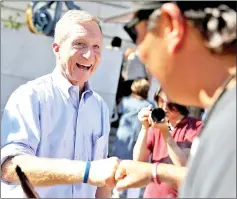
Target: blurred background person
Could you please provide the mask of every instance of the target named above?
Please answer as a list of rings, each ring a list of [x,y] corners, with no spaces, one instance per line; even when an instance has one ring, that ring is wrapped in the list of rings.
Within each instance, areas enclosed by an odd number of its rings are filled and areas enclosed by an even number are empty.
[[[140,77],[140,78],[144,78],[147,79],[148,77],[147,72],[145,66],[140,60],[139,58],[137,48],[135,51],[131,52],[128,56],[126,64],[124,69],[125,77],[125,81],[128,80],[133,80]]]
[[[135,52],[135,49],[131,48],[127,48],[125,52],[124,53],[124,60],[122,70],[122,74],[123,80],[126,80],[127,79],[127,75],[126,77],[127,73],[126,71],[127,69],[127,64],[129,55]]]
[[[192,143],[193,139],[199,134],[202,124],[201,120],[188,116],[189,112],[187,107],[177,104],[168,101],[167,97],[160,87],[155,94],[154,99],[159,108],[161,108],[166,112],[167,120],[163,125],[154,125],[151,127],[149,122],[149,118],[151,111],[150,107],[142,109],[139,114],[139,118],[142,124],[142,128],[137,141],[134,148],[133,153],[133,160],[147,162],[150,155],[151,157],[151,163],[161,163],[174,164],[178,166],[186,166],[187,160]],[[144,194],[144,198],[173,198],[177,197],[177,189],[173,188],[172,186],[165,182],[160,182],[159,184],[155,183],[150,183],[146,188]]]
[[[141,128],[141,124],[137,116],[139,112],[142,108],[146,107],[151,104],[147,100],[149,88],[149,84],[147,80],[142,78],[138,78],[132,83],[131,87],[131,91],[132,91],[131,95],[123,98],[119,105],[120,109],[119,114],[120,112],[120,120],[118,129],[116,135],[115,142],[114,140],[112,155],[120,158],[121,159],[132,159],[133,155],[133,148],[137,139],[139,132]],[[132,195],[137,198],[140,194],[140,189],[136,190],[130,190],[122,192],[120,196],[123,197],[132,197]],[[132,191],[135,194],[131,194]]]
[[[135,79],[127,80],[127,74],[126,72],[127,68],[127,64],[129,55],[135,51],[135,50],[131,48],[127,48],[125,52],[124,53],[123,59],[122,63],[120,76],[118,86],[116,97],[116,104],[118,105],[124,96],[129,96],[131,93],[131,86],[134,80]]]
[[[105,50],[103,52],[107,60],[113,60],[113,66],[109,66],[111,67],[115,67],[115,65],[119,65],[121,67],[120,70],[121,71],[121,70],[124,60],[123,52],[121,48],[122,44],[122,40],[120,37],[116,36],[112,38],[110,45],[106,46]],[[111,120],[112,126],[112,128],[118,119],[118,112],[117,107],[118,103],[118,99],[121,92],[120,89],[122,81],[121,77],[121,73],[120,71],[118,82],[117,90],[112,111]],[[117,80],[115,79],[114,79],[115,81]],[[119,56],[119,60],[118,58]],[[118,92],[119,90],[119,94]],[[111,133],[113,133],[112,131]]]
[[[107,50],[108,49],[120,50],[122,43],[122,39],[120,37],[116,36],[114,37],[113,38],[111,41],[110,45],[106,46]]]
[[[189,111],[189,116],[199,119],[202,119],[202,117],[204,113],[204,109],[196,106],[187,106],[187,107]]]

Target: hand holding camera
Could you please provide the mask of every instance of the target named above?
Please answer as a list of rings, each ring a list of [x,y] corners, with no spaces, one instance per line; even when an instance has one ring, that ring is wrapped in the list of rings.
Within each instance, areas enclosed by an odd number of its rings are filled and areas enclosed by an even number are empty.
[[[166,118],[166,114],[164,110],[161,108],[156,108],[152,109],[152,106],[148,106],[148,107],[141,109],[141,110],[138,114],[138,118],[142,124],[143,128],[147,129],[151,126],[158,128],[162,131],[167,131],[168,129]]]

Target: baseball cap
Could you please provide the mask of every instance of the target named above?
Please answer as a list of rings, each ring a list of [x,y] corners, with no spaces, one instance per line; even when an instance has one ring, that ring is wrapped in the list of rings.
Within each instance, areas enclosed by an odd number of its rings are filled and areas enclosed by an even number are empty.
[[[190,11],[195,11],[195,16],[199,11],[203,12],[202,11],[206,10],[206,8],[214,8],[214,10],[213,11],[221,5],[222,5],[223,8],[223,5],[228,7],[236,11],[236,2],[226,1],[207,1],[203,2],[193,1],[133,1],[132,4],[131,9],[127,12],[123,14],[107,18],[107,19],[103,20],[104,22],[117,23],[125,23],[124,29],[128,34],[134,43],[136,43],[137,37],[137,33],[135,27],[140,21],[148,19],[154,11],[159,9],[161,8],[163,4],[170,2],[170,3],[174,3],[179,7],[182,12]]]
[[[131,9],[130,9],[126,12],[122,14],[110,17],[103,20],[103,22],[116,23],[126,23],[132,20],[137,12],[143,10],[155,10],[161,7],[163,3],[166,3],[163,1],[151,1],[145,0],[147,1],[132,1],[132,4]]]
[[[182,11],[191,10],[201,10],[208,7],[213,8],[217,7],[222,4],[228,6],[232,9],[236,11],[236,2],[234,1],[199,1],[201,2],[195,1],[151,1],[145,0],[147,1],[132,1],[132,5],[130,10],[120,15],[110,17],[103,20],[103,22],[116,23],[127,23],[132,20],[137,12],[143,10],[155,10],[161,8],[162,4],[170,2],[171,3],[176,3]]]

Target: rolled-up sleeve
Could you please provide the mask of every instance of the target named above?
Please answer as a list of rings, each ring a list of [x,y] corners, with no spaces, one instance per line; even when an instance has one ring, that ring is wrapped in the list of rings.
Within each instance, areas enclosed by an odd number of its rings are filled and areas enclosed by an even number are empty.
[[[36,92],[35,92],[30,88],[26,85],[23,85],[16,90],[10,97],[5,108],[2,118],[1,131],[1,165],[9,157],[26,154],[29,155],[35,155],[40,141],[39,106],[39,99]]]

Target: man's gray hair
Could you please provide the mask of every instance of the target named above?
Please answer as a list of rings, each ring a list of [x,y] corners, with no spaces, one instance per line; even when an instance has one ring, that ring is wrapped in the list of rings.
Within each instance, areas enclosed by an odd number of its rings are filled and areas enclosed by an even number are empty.
[[[63,42],[67,38],[70,31],[73,25],[88,22],[93,21],[97,23],[101,31],[101,29],[100,22],[98,18],[85,11],[79,10],[68,10],[57,23],[55,27],[54,40],[55,43],[59,43]]]

